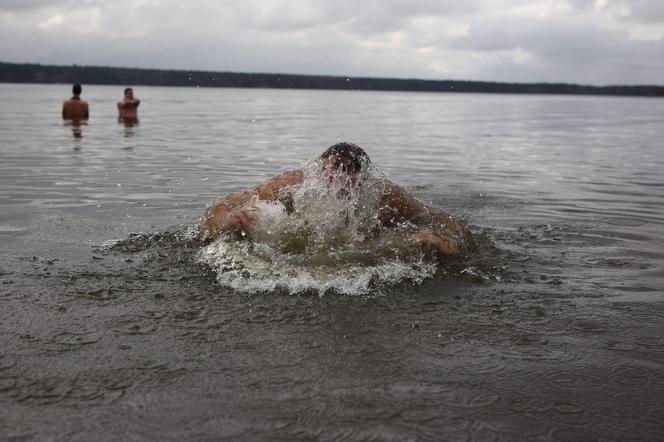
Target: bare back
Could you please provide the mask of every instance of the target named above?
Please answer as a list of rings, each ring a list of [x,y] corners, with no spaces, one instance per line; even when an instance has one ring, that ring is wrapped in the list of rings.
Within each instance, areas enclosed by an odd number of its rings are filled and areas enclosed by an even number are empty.
[[[89,118],[89,111],[87,102],[76,97],[73,97],[72,99],[64,101],[62,111],[62,115],[63,119],[74,120],[85,120]]]

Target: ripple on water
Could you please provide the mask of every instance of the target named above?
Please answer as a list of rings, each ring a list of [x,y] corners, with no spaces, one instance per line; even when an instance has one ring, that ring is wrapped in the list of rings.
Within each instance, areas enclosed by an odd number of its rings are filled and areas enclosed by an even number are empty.
[[[423,407],[419,410],[416,406],[406,407],[397,415],[389,420],[399,428],[406,431],[405,437],[397,440],[437,441],[444,440],[462,440],[477,437],[482,440],[490,441],[496,439],[495,435],[486,432],[485,423],[475,417],[464,414],[453,408],[446,406],[446,402],[440,401],[435,403],[435,412]]]
[[[51,340],[45,344],[46,348],[53,351],[66,351],[77,350],[85,346],[98,343],[104,335],[104,331],[100,330],[80,330],[75,332],[70,331],[66,331],[55,334]]]
[[[237,417],[236,413],[231,411],[225,412],[226,408],[220,407],[218,402],[202,396],[192,398],[190,392],[171,391],[171,392],[152,391],[139,394],[133,394],[125,398],[122,403],[123,431],[123,439],[128,440],[158,439],[163,440],[206,439],[222,440],[228,438],[236,438],[247,434],[252,428],[252,423]],[[189,398],[189,402],[183,402],[181,398]],[[170,406],[163,404],[178,404]]]
[[[481,432],[480,430],[477,440],[536,440],[545,439],[551,430],[545,421],[539,416],[524,412],[523,414],[503,415],[496,417],[487,417],[483,419]]]
[[[145,362],[129,367],[117,367],[110,370],[92,367],[75,370],[74,367],[55,367],[47,372],[42,372],[21,370],[20,374],[10,370],[0,383],[2,393],[22,404],[56,404],[81,406],[79,404],[113,404],[136,385],[148,386],[153,383],[162,384],[180,375],[179,369],[170,369],[164,364],[149,362]]]
[[[599,389],[605,387],[605,380],[602,379],[583,370],[580,369],[576,371],[569,370],[551,371],[544,372],[540,377],[540,379],[553,386],[558,386],[568,388],[581,389],[585,390],[592,389]]]
[[[0,371],[6,370],[15,366],[17,362],[15,357],[6,355],[0,355]]]
[[[569,325],[571,328],[584,333],[603,333],[608,331],[613,332],[624,331],[624,326],[622,322],[612,315],[588,314],[576,315],[571,319]]]
[[[74,378],[63,376],[50,376],[33,378],[28,374],[15,383],[12,389],[4,392],[22,404],[39,404],[43,405],[54,404],[78,404],[82,402],[91,403],[103,403],[108,404],[113,402],[122,396],[122,391],[111,391],[103,384],[92,382],[83,375],[78,375]]]
[[[659,384],[660,388],[664,378],[664,374],[661,370],[652,368],[645,365],[638,365],[630,363],[625,363],[611,367],[608,372],[608,376],[611,381],[624,386],[636,386],[655,385]]]
[[[144,335],[148,335],[156,333],[161,327],[151,319],[142,318],[137,316],[117,320],[112,324],[112,329],[117,335],[121,336]]]
[[[588,411],[585,405],[579,402],[574,402],[567,400],[563,401],[554,401],[551,411],[547,416],[551,421],[568,426],[585,426],[595,421],[595,417],[588,413]]]
[[[552,409],[553,405],[552,401],[538,393],[523,390],[521,391],[510,391],[510,394],[503,397],[501,403],[506,406],[507,412],[511,412],[519,414],[530,415],[539,414],[548,412]]]

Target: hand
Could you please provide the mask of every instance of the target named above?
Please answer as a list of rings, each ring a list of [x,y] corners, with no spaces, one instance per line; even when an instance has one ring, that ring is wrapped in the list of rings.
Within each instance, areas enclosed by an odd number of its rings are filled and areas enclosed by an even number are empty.
[[[226,219],[221,228],[221,231],[225,231],[233,229],[242,232],[248,229],[256,220],[260,210],[254,206],[243,206],[232,211],[227,215]]]
[[[450,236],[437,233],[430,229],[425,229],[416,233],[414,238],[421,246],[445,256],[456,256],[459,252],[459,245],[457,241]]]

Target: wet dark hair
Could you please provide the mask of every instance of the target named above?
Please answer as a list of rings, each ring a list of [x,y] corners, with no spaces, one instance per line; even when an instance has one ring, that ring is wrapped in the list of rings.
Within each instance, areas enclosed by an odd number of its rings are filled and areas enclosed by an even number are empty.
[[[347,159],[353,166],[353,168],[356,173],[360,171],[363,166],[371,164],[369,157],[363,149],[352,143],[342,142],[330,146],[320,157],[324,159],[334,155],[341,159]]]
[[[82,90],[82,88],[80,84],[77,83],[73,85],[72,90],[73,94],[76,95],[80,95]]]
[[[125,87],[124,94],[125,94],[129,91],[133,91],[133,88],[129,87],[127,87],[126,89]]]

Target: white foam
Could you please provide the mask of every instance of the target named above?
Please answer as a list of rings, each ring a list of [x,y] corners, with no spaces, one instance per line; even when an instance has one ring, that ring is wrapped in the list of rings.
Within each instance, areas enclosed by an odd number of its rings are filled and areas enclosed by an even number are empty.
[[[367,265],[356,261],[336,261],[331,254],[329,262],[315,263],[322,258],[314,256],[311,260],[305,255],[280,254],[264,244],[241,242],[220,238],[202,249],[198,256],[200,260],[215,269],[219,283],[238,291],[247,293],[283,290],[291,294],[314,291],[321,295],[329,291],[350,295],[360,295],[407,280],[418,284],[436,272],[436,262],[420,259],[405,261],[396,258],[388,258],[378,259],[371,257],[374,262]]]

